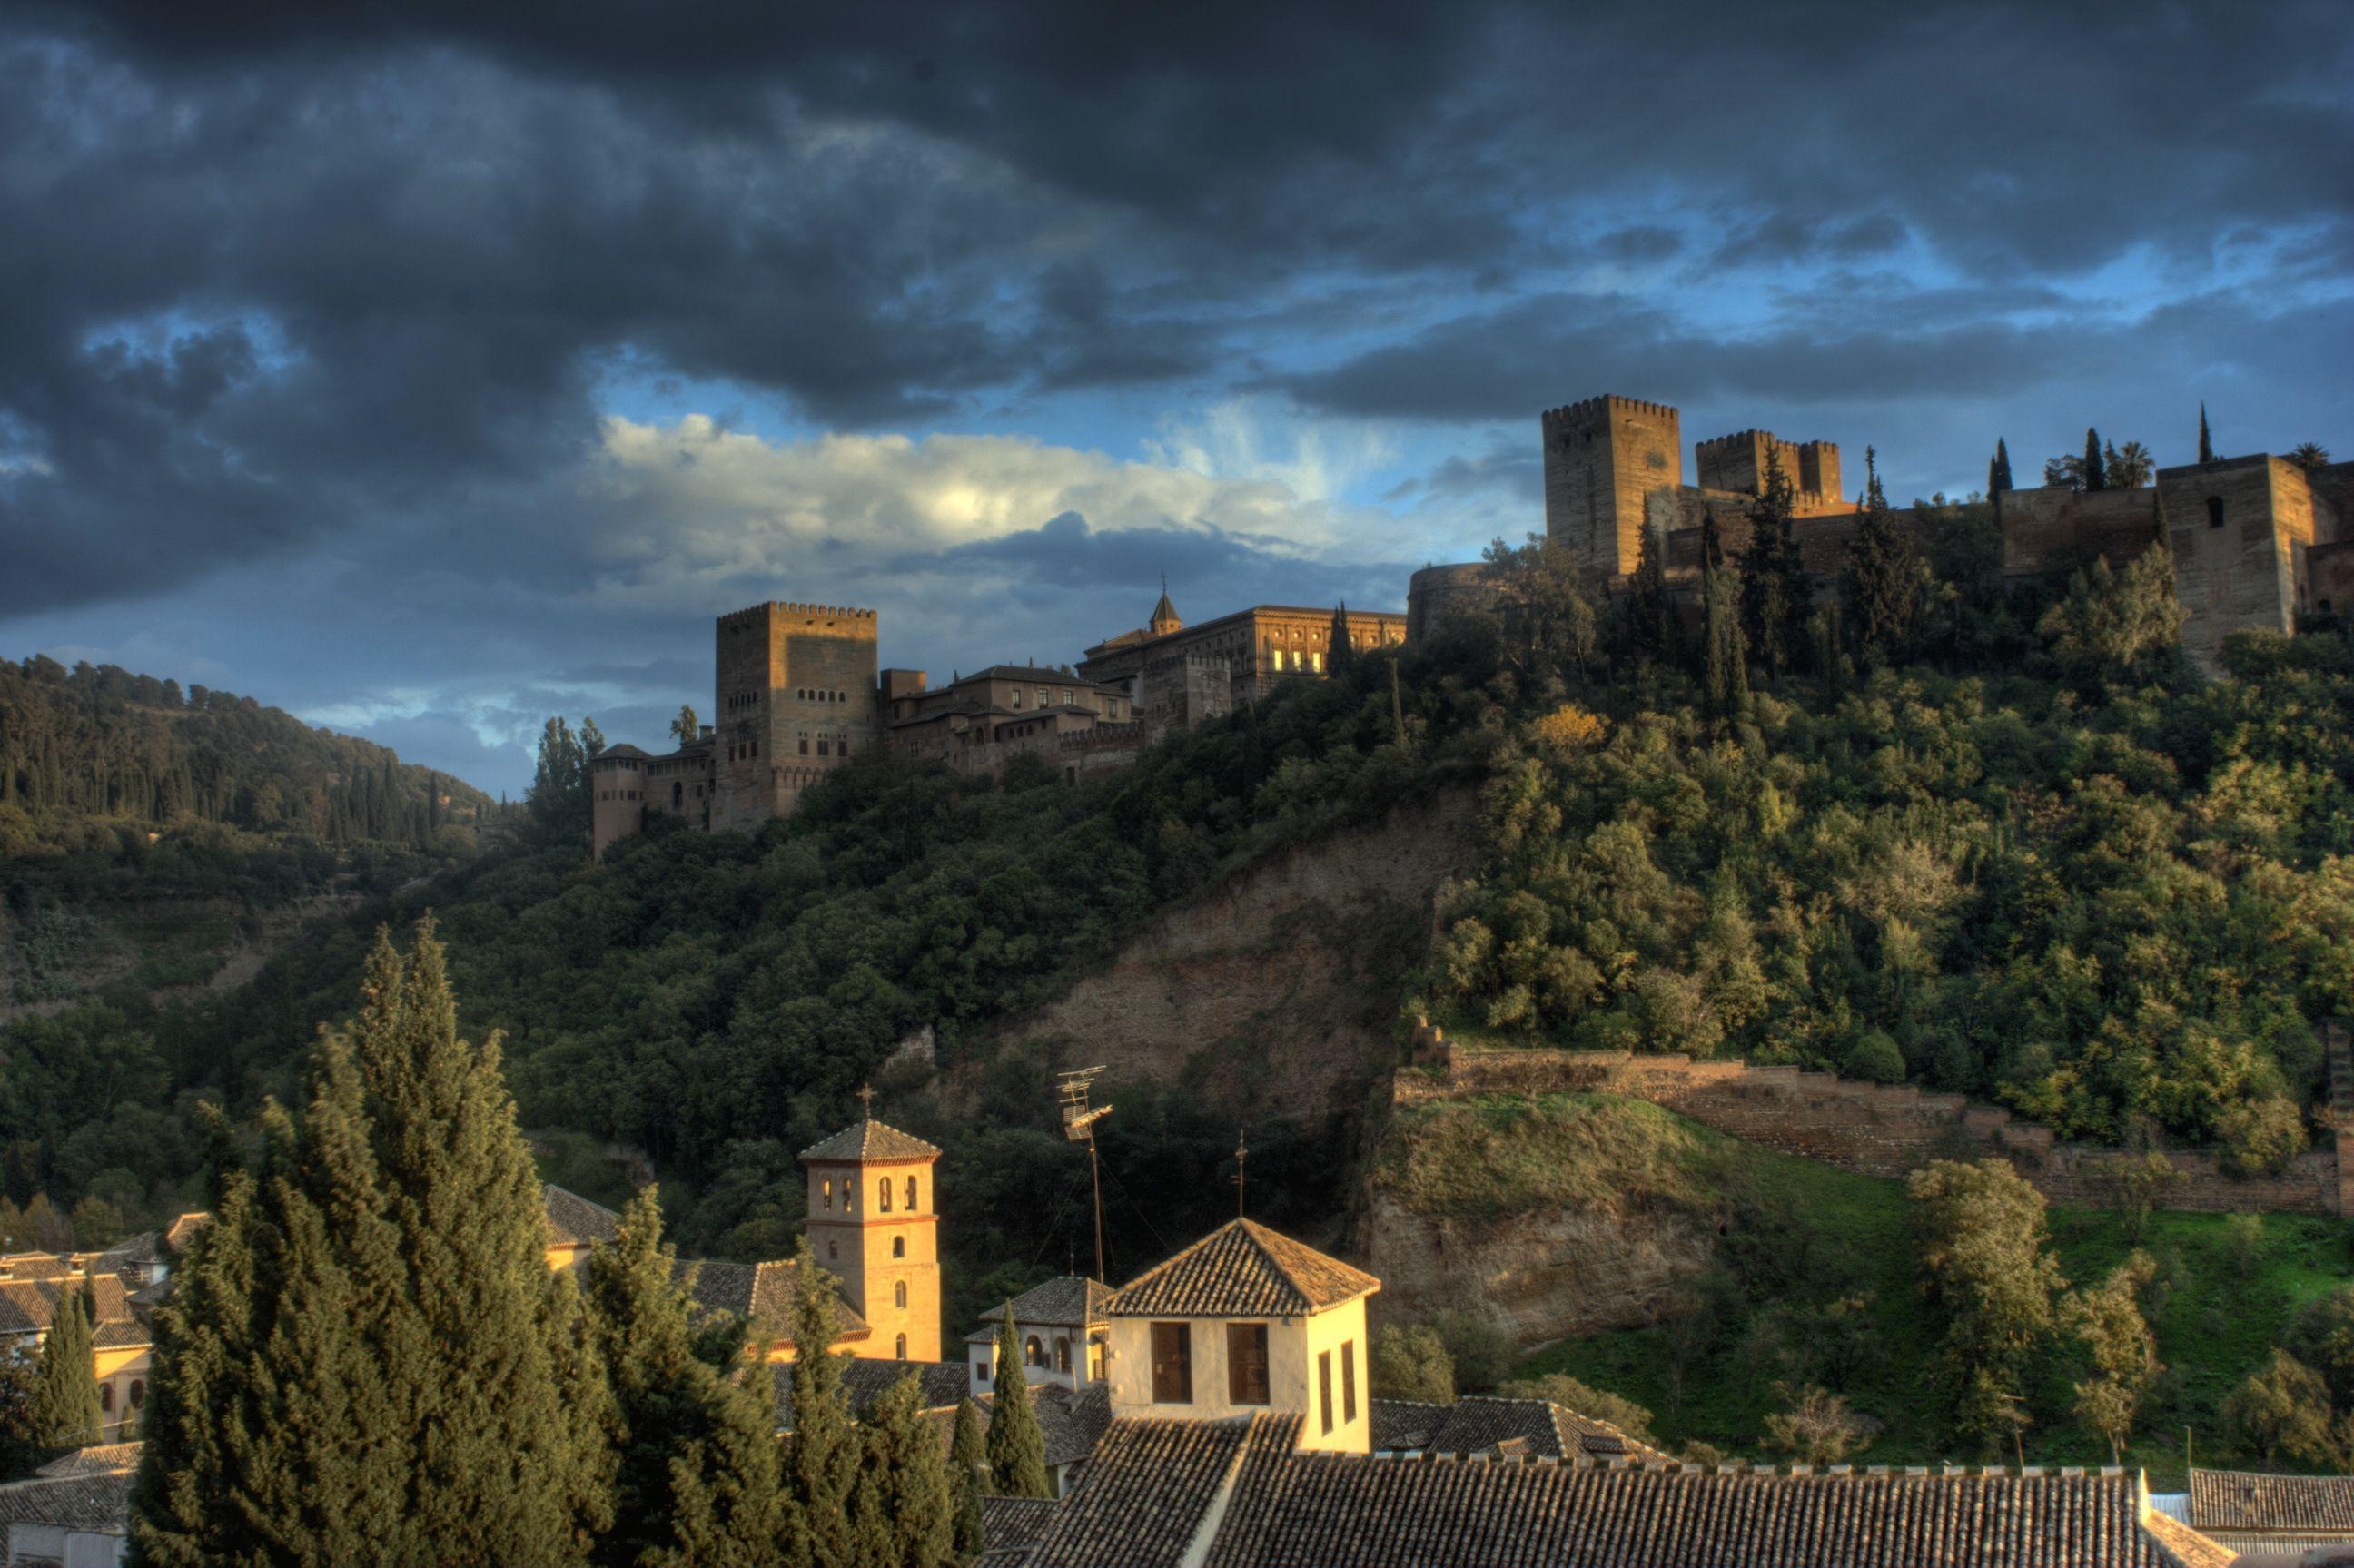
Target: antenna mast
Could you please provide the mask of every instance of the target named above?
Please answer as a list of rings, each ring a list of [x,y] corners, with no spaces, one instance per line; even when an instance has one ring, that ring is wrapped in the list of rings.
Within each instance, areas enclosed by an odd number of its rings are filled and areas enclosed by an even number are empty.
[[[1089,1108],[1089,1086],[1105,1069],[1098,1065],[1060,1073],[1057,1090],[1061,1118],[1067,1140],[1086,1143],[1089,1150],[1096,1255],[1096,1279],[1105,1280],[1106,1271],[1099,1162],[1094,1131],[1095,1125],[1112,1112],[1113,1106]]]

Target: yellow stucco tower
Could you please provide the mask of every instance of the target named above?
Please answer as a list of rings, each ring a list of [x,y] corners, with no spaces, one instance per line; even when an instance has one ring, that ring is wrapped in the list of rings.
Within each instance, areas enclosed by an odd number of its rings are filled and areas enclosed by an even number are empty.
[[[842,1295],[872,1329],[864,1355],[930,1362],[940,1360],[942,1309],[937,1241],[938,1214],[933,1177],[938,1148],[867,1117],[801,1153],[807,1171],[807,1231],[818,1262],[840,1279]]]

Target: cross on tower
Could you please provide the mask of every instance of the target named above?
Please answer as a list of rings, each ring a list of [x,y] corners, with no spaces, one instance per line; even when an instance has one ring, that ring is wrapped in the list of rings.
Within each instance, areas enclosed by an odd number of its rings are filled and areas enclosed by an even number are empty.
[[[862,1102],[863,1115],[871,1120],[871,1108],[875,1091],[872,1088],[871,1084],[862,1086],[856,1096]]]

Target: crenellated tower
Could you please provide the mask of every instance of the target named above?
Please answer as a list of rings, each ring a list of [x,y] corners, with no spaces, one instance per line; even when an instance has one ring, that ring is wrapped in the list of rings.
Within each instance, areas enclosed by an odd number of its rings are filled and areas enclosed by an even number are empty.
[[[1552,545],[1572,548],[1586,570],[1616,578],[1631,575],[1637,567],[1649,499],[1658,492],[1671,494],[1682,485],[1680,416],[1670,406],[1606,395],[1542,413],[1546,537]]]
[[[850,758],[879,751],[882,738],[875,612],[870,609],[773,601],[721,616],[716,622],[714,764],[716,791],[710,826],[721,830],[747,830],[790,811],[802,792]]]

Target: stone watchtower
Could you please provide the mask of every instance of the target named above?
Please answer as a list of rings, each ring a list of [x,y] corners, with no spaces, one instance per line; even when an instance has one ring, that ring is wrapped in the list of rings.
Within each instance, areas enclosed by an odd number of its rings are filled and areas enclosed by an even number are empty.
[[[807,1171],[807,1232],[819,1264],[839,1278],[843,1297],[872,1329],[873,1356],[933,1362],[940,1360],[942,1308],[937,1244],[938,1214],[932,1171],[941,1151],[930,1144],[867,1117],[800,1154]]]
[[[1553,546],[1571,548],[1587,571],[1623,578],[1636,571],[1648,498],[1656,492],[1680,489],[1683,477],[1679,413],[1668,406],[1606,395],[1542,413],[1546,537]]]
[[[801,792],[847,759],[880,751],[882,731],[875,610],[774,601],[722,616],[716,622],[714,758],[715,796],[710,825],[718,831],[745,830],[790,811]]]

